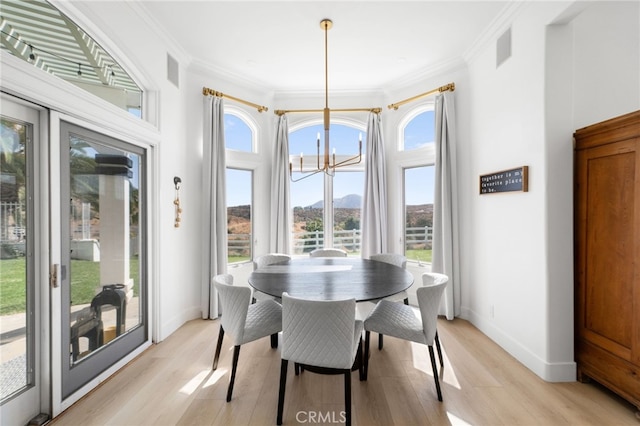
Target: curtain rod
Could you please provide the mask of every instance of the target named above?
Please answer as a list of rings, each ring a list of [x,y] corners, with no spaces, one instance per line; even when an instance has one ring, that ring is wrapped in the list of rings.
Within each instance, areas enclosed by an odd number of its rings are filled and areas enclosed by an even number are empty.
[[[241,99],[219,92],[209,88],[203,87],[202,92],[204,96],[208,95],[221,97],[230,99],[252,107],[257,109],[260,113],[268,110],[267,106],[263,106]]]
[[[455,91],[455,83],[452,82],[448,84],[429,91],[395,103],[388,105],[388,109],[392,109],[396,110],[402,105],[417,99],[431,95],[435,93],[441,93],[447,91]]]
[[[372,112],[377,114],[381,112],[383,108],[358,108],[336,109],[330,109],[331,112]],[[281,116],[287,113],[317,113],[324,112],[324,109],[300,109],[298,110],[275,110],[274,113],[279,116]]]

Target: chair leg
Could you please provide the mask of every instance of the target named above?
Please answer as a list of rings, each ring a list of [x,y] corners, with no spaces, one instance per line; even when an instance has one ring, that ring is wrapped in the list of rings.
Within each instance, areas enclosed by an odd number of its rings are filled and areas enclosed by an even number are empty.
[[[224,336],[224,330],[221,324],[219,331],[219,334],[215,353],[213,363],[212,370],[216,370],[218,362]]]
[[[278,333],[275,333],[270,336],[271,340],[271,348],[275,349],[276,348],[278,347]]]
[[[442,352],[440,343],[437,330],[436,331],[435,338],[435,342],[437,350],[440,363],[441,367],[443,367],[444,366]]]
[[[438,373],[433,346],[428,346],[430,355],[433,372],[434,379],[438,398],[439,401],[442,401],[442,396],[439,381]]]
[[[383,349],[383,334],[379,334],[378,345],[378,349],[381,350]]]
[[[369,352],[370,342],[370,331],[365,331],[364,360],[363,358],[364,370],[364,379],[366,382],[368,375]]]
[[[347,369],[344,374],[344,378],[345,382],[344,386],[345,388],[345,402],[346,422],[346,426],[351,426],[351,373],[350,369]]]
[[[359,380],[361,381],[365,381],[364,370],[363,344],[362,338],[360,335],[358,346],[356,358],[356,362],[358,362]]]
[[[240,345],[234,346],[233,363],[229,384],[226,401],[230,402],[232,398],[232,395],[235,379],[240,350]]]
[[[281,362],[281,369],[279,389],[278,405],[277,418],[277,425],[282,425],[283,410],[286,385],[286,378],[287,374],[288,360],[282,359]]]

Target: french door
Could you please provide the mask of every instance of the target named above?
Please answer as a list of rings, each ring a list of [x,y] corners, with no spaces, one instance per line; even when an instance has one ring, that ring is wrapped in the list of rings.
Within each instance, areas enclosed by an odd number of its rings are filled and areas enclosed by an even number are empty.
[[[42,144],[40,129],[46,126],[46,111],[2,94],[1,103],[0,164],[0,424],[25,424],[40,413],[49,411],[46,398],[48,359],[41,336],[47,324],[47,305],[45,296],[48,285],[48,259],[41,248],[48,245],[46,226],[46,203],[41,196],[42,183],[46,176],[46,163],[39,148]]]
[[[61,259],[59,275],[61,290],[61,369],[62,399],[67,398],[135,349],[147,341],[148,331],[146,269],[146,153],[145,149],[74,123],[60,121],[60,235]]]

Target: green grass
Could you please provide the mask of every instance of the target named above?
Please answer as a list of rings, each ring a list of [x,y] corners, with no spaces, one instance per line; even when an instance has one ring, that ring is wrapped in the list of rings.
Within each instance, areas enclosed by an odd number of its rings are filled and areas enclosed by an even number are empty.
[[[26,296],[24,283],[25,275],[25,257],[0,260],[0,315],[6,315],[24,312]],[[88,304],[95,295],[97,285],[99,281],[100,263],[96,262],[77,260],[71,260],[71,297],[72,305]],[[432,250],[407,250],[406,257],[410,260],[430,263],[432,259]],[[138,279],[139,263],[137,258],[132,258],[130,264],[130,276],[134,278],[134,295],[139,295],[139,286]],[[229,256],[228,263],[242,262],[250,260],[249,256]]]
[[[422,262],[431,263],[432,261],[432,250],[426,250],[423,249],[419,250],[407,250],[405,255],[409,260],[413,260]]]
[[[25,257],[0,260],[0,315],[6,315],[18,313],[25,311],[26,292],[25,287]],[[72,305],[89,304],[95,295],[100,278],[100,263],[96,262],[77,260],[71,260],[71,299]],[[139,263],[137,258],[132,258],[130,262],[130,276],[134,278],[134,296],[139,295],[139,285],[138,281]]]

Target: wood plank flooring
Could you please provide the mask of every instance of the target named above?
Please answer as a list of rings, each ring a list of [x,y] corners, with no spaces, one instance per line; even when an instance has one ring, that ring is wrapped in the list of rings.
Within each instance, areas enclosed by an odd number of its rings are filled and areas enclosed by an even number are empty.
[[[440,319],[438,328],[445,359],[441,380],[443,401],[438,403],[427,347],[387,337],[383,351],[377,350],[377,336],[373,333],[368,381],[360,383],[356,372],[352,376],[353,425],[360,425],[630,425],[640,426],[635,407],[595,383],[547,383],[540,379],[466,321],[458,319],[451,321]],[[268,337],[242,346],[233,397],[229,404],[225,400],[232,355],[230,339],[226,337],[217,371],[210,371],[219,327],[219,321],[195,320],[186,324],[164,341],[152,347],[114,376],[51,422],[56,426],[75,425],[275,425],[276,418],[281,352],[271,349]],[[344,408],[343,377],[325,376],[306,372],[296,377],[290,364],[288,373],[283,424],[340,424]]]

